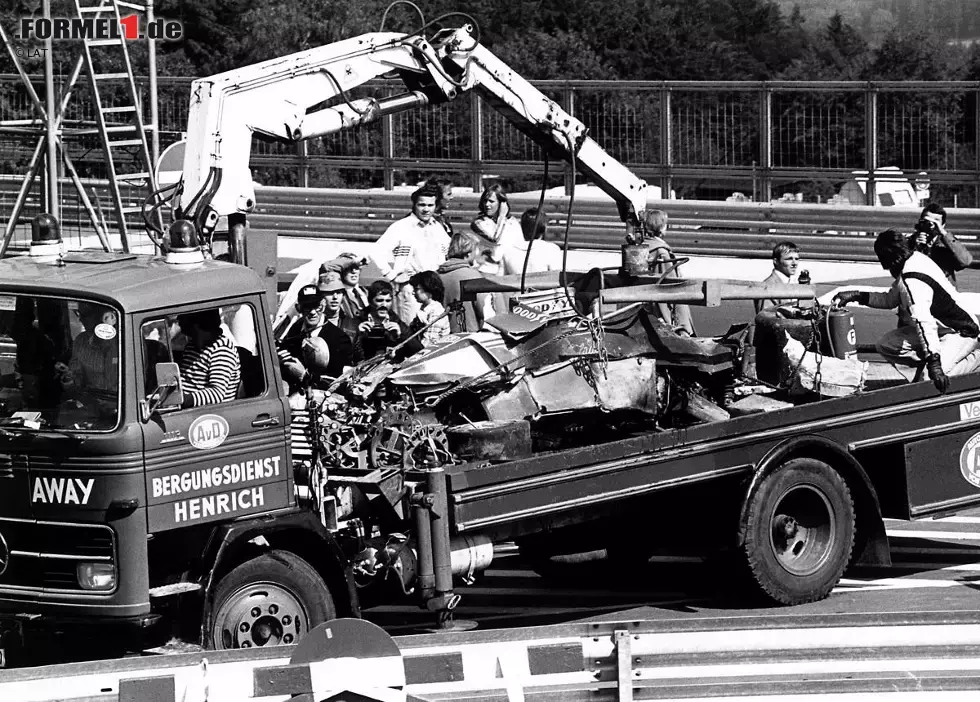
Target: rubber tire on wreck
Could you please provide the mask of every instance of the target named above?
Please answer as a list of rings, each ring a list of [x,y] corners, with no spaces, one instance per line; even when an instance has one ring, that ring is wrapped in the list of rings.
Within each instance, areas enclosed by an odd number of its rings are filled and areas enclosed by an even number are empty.
[[[781,604],[795,605],[824,599],[838,583],[848,564],[855,539],[855,510],[849,489],[841,476],[827,464],[811,458],[797,458],[789,460],[764,479],[750,499],[742,541],[742,547],[751,578],[756,586],[769,598]],[[774,547],[773,528],[777,509],[792,492],[794,497],[801,497],[810,507],[817,505],[817,512],[825,508],[829,517],[823,548],[817,548],[810,554],[818,556],[810,572],[794,573],[782,565]],[[797,510],[794,515],[808,521],[803,511]],[[791,498],[787,509],[794,508]]]
[[[336,617],[336,607],[329,589],[315,569],[297,555],[287,551],[273,550],[246,561],[233,569],[222,578],[215,591],[208,639],[209,649],[226,649],[220,642],[218,616],[224,604],[231,598],[261,589],[263,584],[271,584],[289,592],[303,608],[306,621],[303,630],[304,635],[316,626]]]

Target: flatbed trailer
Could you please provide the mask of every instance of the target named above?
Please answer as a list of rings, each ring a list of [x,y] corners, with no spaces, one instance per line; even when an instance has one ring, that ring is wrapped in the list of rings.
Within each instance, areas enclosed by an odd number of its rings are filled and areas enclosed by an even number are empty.
[[[460,534],[479,532],[494,540],[527,539],[539,556],[567,552],[582,538],[541,540],[537,535],[612,516],[616,530],[605,530],[596,544],[671,548],[682,538],[704,550],[740,550],[748,556],[756,579],[768,594],[785,603],[799,603],[827,595],[848,564],[890,565],[890,557],[882,518],[912,519],[947,514],[980,504],[976,455],[980,437],[980,378],[975,375],[955,378],[949,394],[938,397],[930,383],[905,384],[717,422],[632,437],[588,447],[546,453],[507,463],[447,467],[450,506],[455,531]],[[809,533],[765,542],[763,535],[775,533],[788,516]]]

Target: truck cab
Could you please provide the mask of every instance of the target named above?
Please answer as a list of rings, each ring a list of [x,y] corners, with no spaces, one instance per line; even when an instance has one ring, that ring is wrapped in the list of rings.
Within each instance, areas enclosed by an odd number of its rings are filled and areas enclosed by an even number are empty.
[[[233,569],[237,560],[218,564],[218,554],[230,553],[231,533],[259,517],[304,516],[295,503],[289,436],[289,407],[280,390],[281,382],[269,328],[266,289],[258,276],[245,266],[193,257],[185,264],[161,257],[82,250],[56,256],[22,256],[0,260],[0,619],[7,619],[4,636],[21,635],[23,624],[120,623],[146,629],[158,619],[151,596],[169,590],[206,592],[217,580],[215,568]],[[179,323],[180,315],[209,310],[221,316],[221,334],[233,342],[241,365],[240,382],[233,399],[195,407],[153,402],[158,370],[180,361],[187,341]]]

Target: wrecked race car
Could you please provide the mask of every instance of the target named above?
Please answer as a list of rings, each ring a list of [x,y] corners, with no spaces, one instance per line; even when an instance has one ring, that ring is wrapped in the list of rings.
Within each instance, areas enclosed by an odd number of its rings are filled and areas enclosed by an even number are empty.
[[[470,285],[469,295],[488,288],[516,293],[511,313],[490,319],[484,331],[454,334],[397,364],[392,353],[363,362],[331,386],[328,392],[310,394],[311,421],[320,428],[314,439],[326,469],[368,470],[396,466],[410,469],[455,462],[516,460],[540,452],[594,444],[641,433],[728,419],[737,398],[767,387],[741,373],[748,324],[736,325],[723,337],[690,337],[673,329],[659,317],[657,302],[683,300],[697,304],[717,305],[724,299],[748,298],[752,295],[812,296],[812,288],[793,285],[777,291],[760,291],[760,285],[730,281],[676,281],[666,284],[593,272],[568,276],[573,285],[557,287],[558,275],[536,276],[536,292],[520,294],[515,282],[500,277]]]

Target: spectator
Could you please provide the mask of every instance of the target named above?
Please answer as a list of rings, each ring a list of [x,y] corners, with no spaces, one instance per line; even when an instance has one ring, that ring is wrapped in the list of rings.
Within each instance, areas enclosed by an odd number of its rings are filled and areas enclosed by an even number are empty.
[[[519,245],[513,246],[504,250],[502,255],[503,273],[507,275],[519,275],[523,273],[525,260],[527,258],[527,273],[562,269],[562,249],[552,242],[544,239],[547,229],[547,221],[543,214],[539,217],[537,208],[530,208],[522,214],[520,222],[523,238]]]
[[[392,284],[385,280],[376,280],[368,289],[369,304],[362,314],[354,344],[354,357],[356,362],[372,358],[407,340],[411,333],[408,326],[396,316],[390,313],[394,297],[394,290]],[[400,361],[422,349],[421,343],[416,337],[403,346],[395,357],[395,361]]]
[[[798,284],[799,277],[800,250],[792,241],[784,241],[777,244],[773,249],[772,254],[773,270],[767,278],[761,281],[765,284]],[[778,299],[774,300],[755,300],[755,308],[756,314],[767,308],[787,304],[795,304],[797,299]]]
[[[180,370],[185,407],[198,407],[227,402],[235,399],[238,389],[241,372],[239,355],[234,344],[222,331],[220,313],[217,308],[178,315],[178,324],[189,339],[181,357]]]
[[[351,315],[345,312],[343,305],[347,288],[340,278],[340,274],[331,269],[319,276],[317,288],[323,299],[323,311],[324,321],[344,331],[353,341],[356,331],[357,321],[361,315]],[[365,301],[367,295],[365,290]]]
[[[453,183],[449,178],[443,177],[432,177],[427,180],[425,185],[436,189],[437,195],[434,217],[444,228],[448,236],[452,237],[454,232],[449,215],[449,206],[453,199]]]
[[[972,262],[972,256],[965,246],[954,237],[946,228],[947,213],[943,207],[931,202],[922,211],[914,232],[910,238],[910,247],[930,257],[939,267],[954,287],[956,283],[956,272],[967,268]]]
[[[899,367],[916,369],[924,362],[929,376],[941,394],[948,389],[948,376],[960,375],[974,371],[980,364],[980,351],[977,338],[980,330],[976,317],[968,310],[962,298],[936,263],[923,253],[911,249],[907,237],[894,230],[885,230],[875,241],[875,252],[883,268],[888,269],[896,281],[886,293],[841,290],[834,296],[834,304],[843,305],[853,302],[880,309],[902,308],[912,323],[886,333],[877,343],[878,352]],[[939,337],[940,325],[952,332]]]
[[[353,344],[348,334],[339,327],[327,321],[327,296],[334,298],[338,307],[342,283],[337,279],[327,279],[322,286],[307,285],[300,290],[297,301],[299,319],[285,333],[279,345],[279,355],[282,372],[291,392],[296,392],[322,377],[335,378],[343,374],[345,367],[353,364]],[[315,338],[322,339],[326,346],[326,354],[319,343],[313,344]]]
[[[325,262],[320,266],[319,281],[322,281],[325,274],[335,273],[344,286],[340,302],[340,313],[346,319],[356,320],[367,305],[367,291],[360,283],[361,268],[367,264],[367,260],[352,253],[344,253],[334,259]],[[330,306],[328,301],[328,312]]]
[[[418,304],[411,292],[408,280],[416,273],[426,270],[436,270],[445,261],[450,238],[443,227],[433,218],[438,191],[425,186],[412,193],[412,214],[391,224],[372,248],[372,258],[385,280],[392,284],[394,291],[393,309],[402,320],[412,321],[418,313]]]
[[[668,220],[667,213],[661,210],[651,210],[646,213],[647,243],[650,248],[648,262],[650,274],[659,277],[680,278],[679,266],[674,265],[675,257],[671,248],[664,238],[667,230]],[[677,331],[693,337],[695,331],[689,306],[685,304],[656,303],[661,318]]]
[[[444,295],[444,286],[438,274],[432,271],[424,271],[414,275],[410,281],[415,295],[420,307],[419,313],[411,326],[411,332],[416,332],[424,327],[428,327],[421,335],[421,342],[423,346],[429,346],[450,333],[449,321],[443,305]]]
[[[461,282],[465,280],[474,280],[484,278],[476,268],[476,263],[481,247],[480,241],[475,234],[468,232],[454,234],[448,249],[448,260],[437,271],[444,285],[444,305],[450,310],[449,323],[451,332],[476,331],[482,328],[484,320],[484,306],[489,295],[483,294],[478,296],[476,300],[463,302],[461,298]]]
[[[502,185],[497,183],[488,187],[483,191],[479,203],[480,214],[471,222],[471,228],[485,243],[487,247],[486,261],[480,263],[481,271],[492,274],[502,273],[501,258],[504,250],[523,245],[523,238],[518,220],[510,215],[508,197]]]

